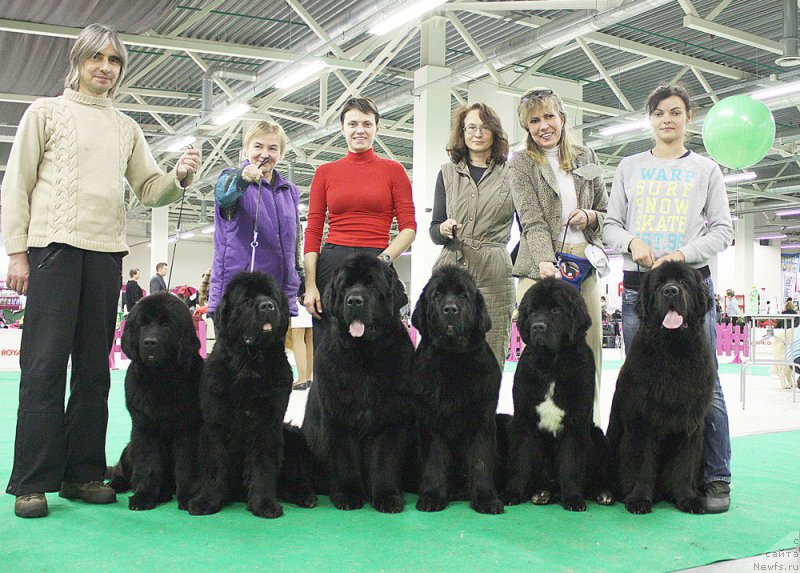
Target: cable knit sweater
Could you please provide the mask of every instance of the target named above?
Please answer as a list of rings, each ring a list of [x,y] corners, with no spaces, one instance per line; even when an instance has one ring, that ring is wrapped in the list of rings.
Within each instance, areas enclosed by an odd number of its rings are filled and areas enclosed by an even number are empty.
[[[125,241],[125,200],[123,177],[127,179],[135,194],[144,205],[156,207],[168,204],[179,198],[183,190],[174,172],[165,175],[156,164],[141,130],[133,119],[114,109],[110,98],[95,98],[67,89],[62,96],[35,100],[23,116],[15,138],[2,185],[2,227],[6,252],[12,254],[23,252],[30,247],[44,247],[51,243],[64,243],[82,249],[104,252],[126,252],[128,248]]]

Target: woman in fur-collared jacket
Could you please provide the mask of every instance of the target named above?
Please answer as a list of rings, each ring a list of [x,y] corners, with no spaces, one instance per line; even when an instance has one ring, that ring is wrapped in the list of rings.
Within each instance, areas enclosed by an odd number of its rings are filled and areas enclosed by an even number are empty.
[[[522,97],[517,109],[520,124],[528,132],[525,151],[515,154],[510,164],[512,196],[522,227],[519,252],[514,267],[514,275],[520,278],[517,294],[518,303],[532,283],[541,278],[561,275],[555,263],[557,249],[583,258],[587,244],[602,246],[602,228],[608,197],[596,154],[589,148],[571,144],[566,129],[566,116],[562,100],[551,89],[533,89]],[[593,352],[596,366],[595,422],[599,424],[598,398],[600,385],[602,350],[602,319],[596,271],[582,283],[581,293],[593,321],[586,340]]]

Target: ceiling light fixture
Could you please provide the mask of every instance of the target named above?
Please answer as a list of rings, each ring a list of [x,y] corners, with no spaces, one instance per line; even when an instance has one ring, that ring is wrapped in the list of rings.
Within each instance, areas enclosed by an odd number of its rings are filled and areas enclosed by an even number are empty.
[[[745,171],[738,173],[731,173],[724,175],[723,180],[726,183],[733,183],[752,180],[757,178],[757,174],[752,171]]]
[[[793,243],[789,244],[785,244],[781,245],[780,249],[796,249],[800,248],[800,244],[798,243]]]
[[[325,69],[327,65],[323,60],[314,60],[303,63],[298,63],[290,65],[291,72],[277,81],[273,86],[277,89],[289,89],[299,84]]]
[[[447,0],[418,0],[414,2],[409,2],[407,6],[398,10],[384,15],[382,19],[368,30],[369,33],[375,35],[382,35],[408,23],[439,6]]]
[[[650,128],[650,122],[647,118],[642,120],[630,121],[624,122],[600,129],[599,134],[603,136],[609,137],[634,131],[644,130]]]
[[[776,211],[775,215],[779,217],[785,217],[797,215],[800,215],[800,208],[796,209],[792,209],[780,211]]]
[[[215,114],[211,121],[215,125],[220,126],[224,125],[241,116],[251,111],[250,105],[242,102],[232,104],[226,108]]]
[[[800,92],[800,81],[777,84],[776,85],[753,92],[749,96],[762,101]]]
[[[774,240],[783,239],[787,237],[787,235],[785,234],[774,234],[772,235],[768,235],[755,237],[755,240],[763,241],[764,240]]]
[[[213,225],[211,226],[209,226],[202,229],[201,233],[203,234],[207,234],[214,233],[215,229]]]
[[[165,147],[168,152],[180,152],[186,147],[192,144],[196,141],[195,137],[191,135],[186,136],[178,137],[174,139],[169,143]]]

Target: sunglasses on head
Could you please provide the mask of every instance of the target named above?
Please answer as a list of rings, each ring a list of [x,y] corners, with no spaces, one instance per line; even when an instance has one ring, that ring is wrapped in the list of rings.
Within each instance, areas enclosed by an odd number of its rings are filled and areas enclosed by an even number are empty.
[[[553,90],[549,89],[542,89],[530,92],[521,98],[521,103],[527,103],[535,99],[540,99],[544,97],[549,96],[554,94]]]

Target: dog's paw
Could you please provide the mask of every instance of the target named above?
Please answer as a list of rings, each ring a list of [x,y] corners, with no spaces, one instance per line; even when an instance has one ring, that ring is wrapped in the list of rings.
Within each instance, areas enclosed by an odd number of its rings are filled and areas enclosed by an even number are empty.
[[[684,499],[676,501],[675,506],[682,512],[694,514],[706,514],[706,507],[704,499],[698,496]]]
[[[168,490],[161,490],[158,495],[157,500],[158,503],[165,503],[171,501],[173,497],[173,493]]]
[[[376,510],[382,513],[399,513],[403,511],[405,503],[405,501],[402,495],[394,493],[376,495],[371,504]]]
[[[130,485],[128,481],[123,478],[119,477],[115,477],[109,481],[107,485],[113,489],[117,493],[124,493],[130,489]]]
[[[439,496],[431,494],[422,494],[417,501],[416,506],[417,510],[425,512],[436,512],[444,510],[448,504],[447,500]]]
[[[635,514],[647,514],[652,512],[652,501],[642,498],[630,498],[625,500],[625,506],[628,512]]]
[[[509,490],[505,490],[500,494],[500,498],[505,505],[511,506],[520,504],[526,501],[522,494]]]
[[[561,505],[565,510],[577,512],[582,512],[586,510],[586,504],[585,500],[581,495],[577,495],[567,497],[563,500]]]
[[[189,504],[189,498],[187,497],[183,497],[179,496],[177,502],[178,500],[178,509],[181,510],[188,510]]]
[[[550,504],[554,502],[554,498],[552,493],[550,490],[544,489],[535,492],[531,498],[531,502],[536,505],[546,505]]]
[[[192,515],[210,515],[219,512],[221,508],[221,504],[212,503],[205,498],[197,497],[189,501],[188,506],[188,512]]]
[[[366,500],[363,495],[355,493],[337,492],[333,492],[330,497],[331,501],[337,509],[349,511],[350,510],[354,510],[362,508]]]
[[[283,510],[281,505],[274,499],[264,499],[256,501],[248,501],[247,508],[253,515],[270,519],[277,518],[283,515]]]
[[[615,504],[615,499],[612,493],[608,491],[602,491],[593,499],[597,504],[609,506]]]
[[[316,507],[318,503],[318,499],[315,493],[311,487],[306,485],[302,485],[292,488],[293,489],[279,492],[279,498],[286,502],[305,508],[311,508]]]
[[[474,500],[470,503],[471,508],[479,513],[483,514],[496,515],[504,513],[504,504],[500,499],[495,497],[496,498],[486,498]]]
[[[147,496],[139,494],[135,494],[129,497],[129,509],[135,511],[142,511],[154,509],[156,507],[157,503],[156,499],[151,496]]]

